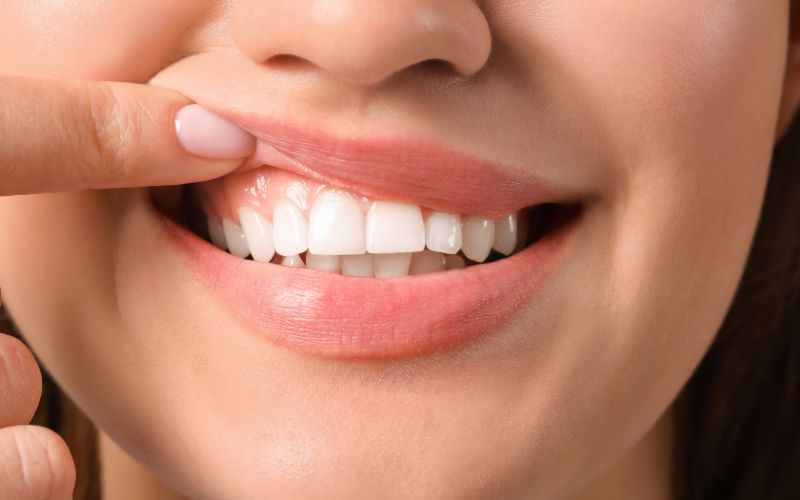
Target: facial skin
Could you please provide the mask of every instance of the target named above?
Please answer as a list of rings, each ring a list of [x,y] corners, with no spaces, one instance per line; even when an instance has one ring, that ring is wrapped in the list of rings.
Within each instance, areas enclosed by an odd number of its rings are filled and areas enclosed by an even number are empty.
[[[433,357],[388,361],[333,361],[298,355],[248,334],[166,248],[143,189],[0,198],[0,281],[5,302],[42,363],[106,435],[177,492],[202,498],[370,498],[575,498],[655,436],[654,426],[691,374],[720,326],[741,274],[761,206],[782,95],[787,41],[788,2],[706,0],[555,2],[398,1],[384,4],[364,1],[137,1],[29,2],[18,0],[0,6],[0,71],[25,75],[148,82],[235,110],[252,111],[296,123],[323,124],[341,134],[363,137],[412,134],[498,161],[552,173],[566,183],[586,188],[585,214],[567,254],[535,299],[484,342]],[[413,63],[436,58],[458,69]],[[438,21],[429,30],[416,18]],[[647,445],[663,454],[663,443]]]

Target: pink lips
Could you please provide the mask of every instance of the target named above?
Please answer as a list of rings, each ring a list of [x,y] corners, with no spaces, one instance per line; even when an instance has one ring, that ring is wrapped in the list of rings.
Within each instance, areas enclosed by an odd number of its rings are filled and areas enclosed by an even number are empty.
[[[518,309],[528,303],[560,259],[579,218],[572,219],[521,252],[501,260],[464,269],[391,279],[357,278],[238,259],[218,249],[163,216],[166,229],[194,275],[212,291],[227,310],[249,329],[276,343],[307,354],[332,358],[383,358],[422,354],[455,346],[497,330]],[[393,138],[346,139],[288,126],[251,115],[232,115],[216,108],[215,112],[257,137],[256,151],[242,164],[244,169],[270,164],[367,197],[411,202],[441,211],[497,216],[541,203],[575,201],[579,195],[526,169],[518,169],[460,153],[426,141]]]
[[[245,326],[273,342],[307,354],[331,358],[382,358],[418,355],[455,346],[493,332],[516,311],[530,300],[563,254],[577,221],[573,219],[521,252],[505,259],[464,269],[394,279],[356,278],[305,269],[298,269],[240,259],[225,253],[163,216],[165,227],[192,273],[214,292],[225,308]]]

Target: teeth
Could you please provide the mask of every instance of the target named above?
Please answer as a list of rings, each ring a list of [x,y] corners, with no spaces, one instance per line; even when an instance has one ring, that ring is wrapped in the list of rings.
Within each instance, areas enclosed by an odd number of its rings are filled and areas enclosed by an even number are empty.
[[[410,265],[409,274],[413,275],[417,275],[441,271],[445,270],[447,261],[446,256],[440,253],[427,250],[426,250],[412,254],[412,257]]]
[[[308,225],[306,219],[296,204],[288,200],[282,200],[275,206],[273,218],[273,235],[275,250],[278,254],[285,256],[291,256],[300,254],[304,252],[308,249]]]
[[[273,243],[273,230],[272,225],[253,209],[249,207],[240,207],[238,211],[239,218],[241,225],[249,251],[254,260],[261,262],[269,262],[273,257],[275,253],[275,249]]]
[[[425,229],[421,211],[418,205],[386,201],[374,201],[370,207],[367,216],[366,231],[367,251],[374,254],[418,252],[425,248]]]
[[[391,278],[404,276],[408,274],[411,257],[411,253],[385,253],[383,254],[377,254],[373,256],[373,268],[374,276],[380,278]]]
[[[495,234],[495,224],[494,220],[473,216],[468,216],[464,224],[463,231],[463,236],[462,251],[467,258],[476,262],[483,262],[488,256],[490,252],[494,241]]]
[[[288,256],[283,256],[280,260],[280,265],[291,267],[304,268],[305,265],[300,255],[292,255]]]
[[[346,193],[338,191],[327,191],[318,196],[312,208],[309,219],[308,242],[308,249],[310,253],[321,255],[345,255],[362,254],[366,252],[365,239],[365,218],[359,202]],[[306,266],[311,267],[308,261]]]
[[[341,267],[341,258],[337,255],[320,255],[309,252],[306,255],[306,268],[335,273],[340,273]]]
[[[209,217],[207,220],[208,226],[208,230],[210,238],[213,244],[217,247],[223,250],[227,250],[228,249],[223,227],[222,224],[216,221]]]
[[[425,223],[426,239],[426,245],[428,249],[447,254],[454,254],[458,252],[462,245],[462,237],[461,220],[459,215],[441,212],[433,212]]]
[[[518,220],[516,213],[510,213],[495,220],[495,235],[492,248],[496,251],[507,256],[512,254],[517,245],[518,237]]]
[[[466,267],[466,263],[462,257],[458,255],[446,255],[446,269],[450,270],[451,269],[462,269]]]
[[[242,228],[229,219],[224,218],[222,222],[225,237],[230,253],[235,256],[242,258],[246,258],[250,253],[246,238]]]
[[[373,254],[363,254],[361,255],[350,255],[342,256],[341,261],[342,274],[348,276],[369,277],[373,276]]]
[[[214,245],[240,258],[251,256],[255,261],[272,262],[289,267],[303,267],[360,277],[394,277],[423,274],[451,269],[461,269],[474,262],[485,262],[493,250],[507,257],[518,250],[525,237],[527,211],[510,213],[494,218],[459,214],[425,209],[425,218],[419,205],[383,200],[372,201],[365,212],[366,200],[337,189],[326,188],[317,192],[309,211],[305,211],[305,202],[297,203],[276,191],[276,202],[263,208],[273,215],[271,222],[248,203],[244,201],[237,211],[238,219],[207,217],[208,237]]]

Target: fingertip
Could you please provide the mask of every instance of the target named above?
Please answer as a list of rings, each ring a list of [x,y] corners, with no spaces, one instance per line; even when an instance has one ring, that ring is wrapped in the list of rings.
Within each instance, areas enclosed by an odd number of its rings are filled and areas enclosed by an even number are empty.
[[[175,118],[175,129],[178,140],[182,146],[188,153],[206,158],[227,159],[234,159],[247,157],[254,152],[256,144],[254,136],[247,132],[231,121],[197,104],[189,104],[177,111]]]
[[[0,456],[4,462],[0,474],[4,488],[4,493],[10,493],[12,498],[43,498],[52,499],[71,498],[76,479],[76,470],[72,456],[62,437],[50,429],[41,426],[25,425],[0,429]]]
[[[26,423],[30,421],[34,414],[40,399],[42,387],[41,372],[33,355],[27,347],[19,339],[6,335],[0,334],[0,378],[0,423],[0,427]]]

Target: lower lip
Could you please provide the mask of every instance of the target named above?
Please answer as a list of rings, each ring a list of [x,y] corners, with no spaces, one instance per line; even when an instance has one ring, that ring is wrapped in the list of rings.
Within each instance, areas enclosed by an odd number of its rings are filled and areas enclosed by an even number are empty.
[[[505,259],[457,270],[391,279],[349,277],[314,270],[293,268],[241,259],[218,249],[161,214],[160,219],[193,275],[208,287],[226,309],[246,327],[277,344],[301,353],[327,358],[348,359],[395,358],[428,354],[454,348],[495,332],[523,306],[529,303],[561,259],[580,218],[576,217],[552,231],[524,250]]]

